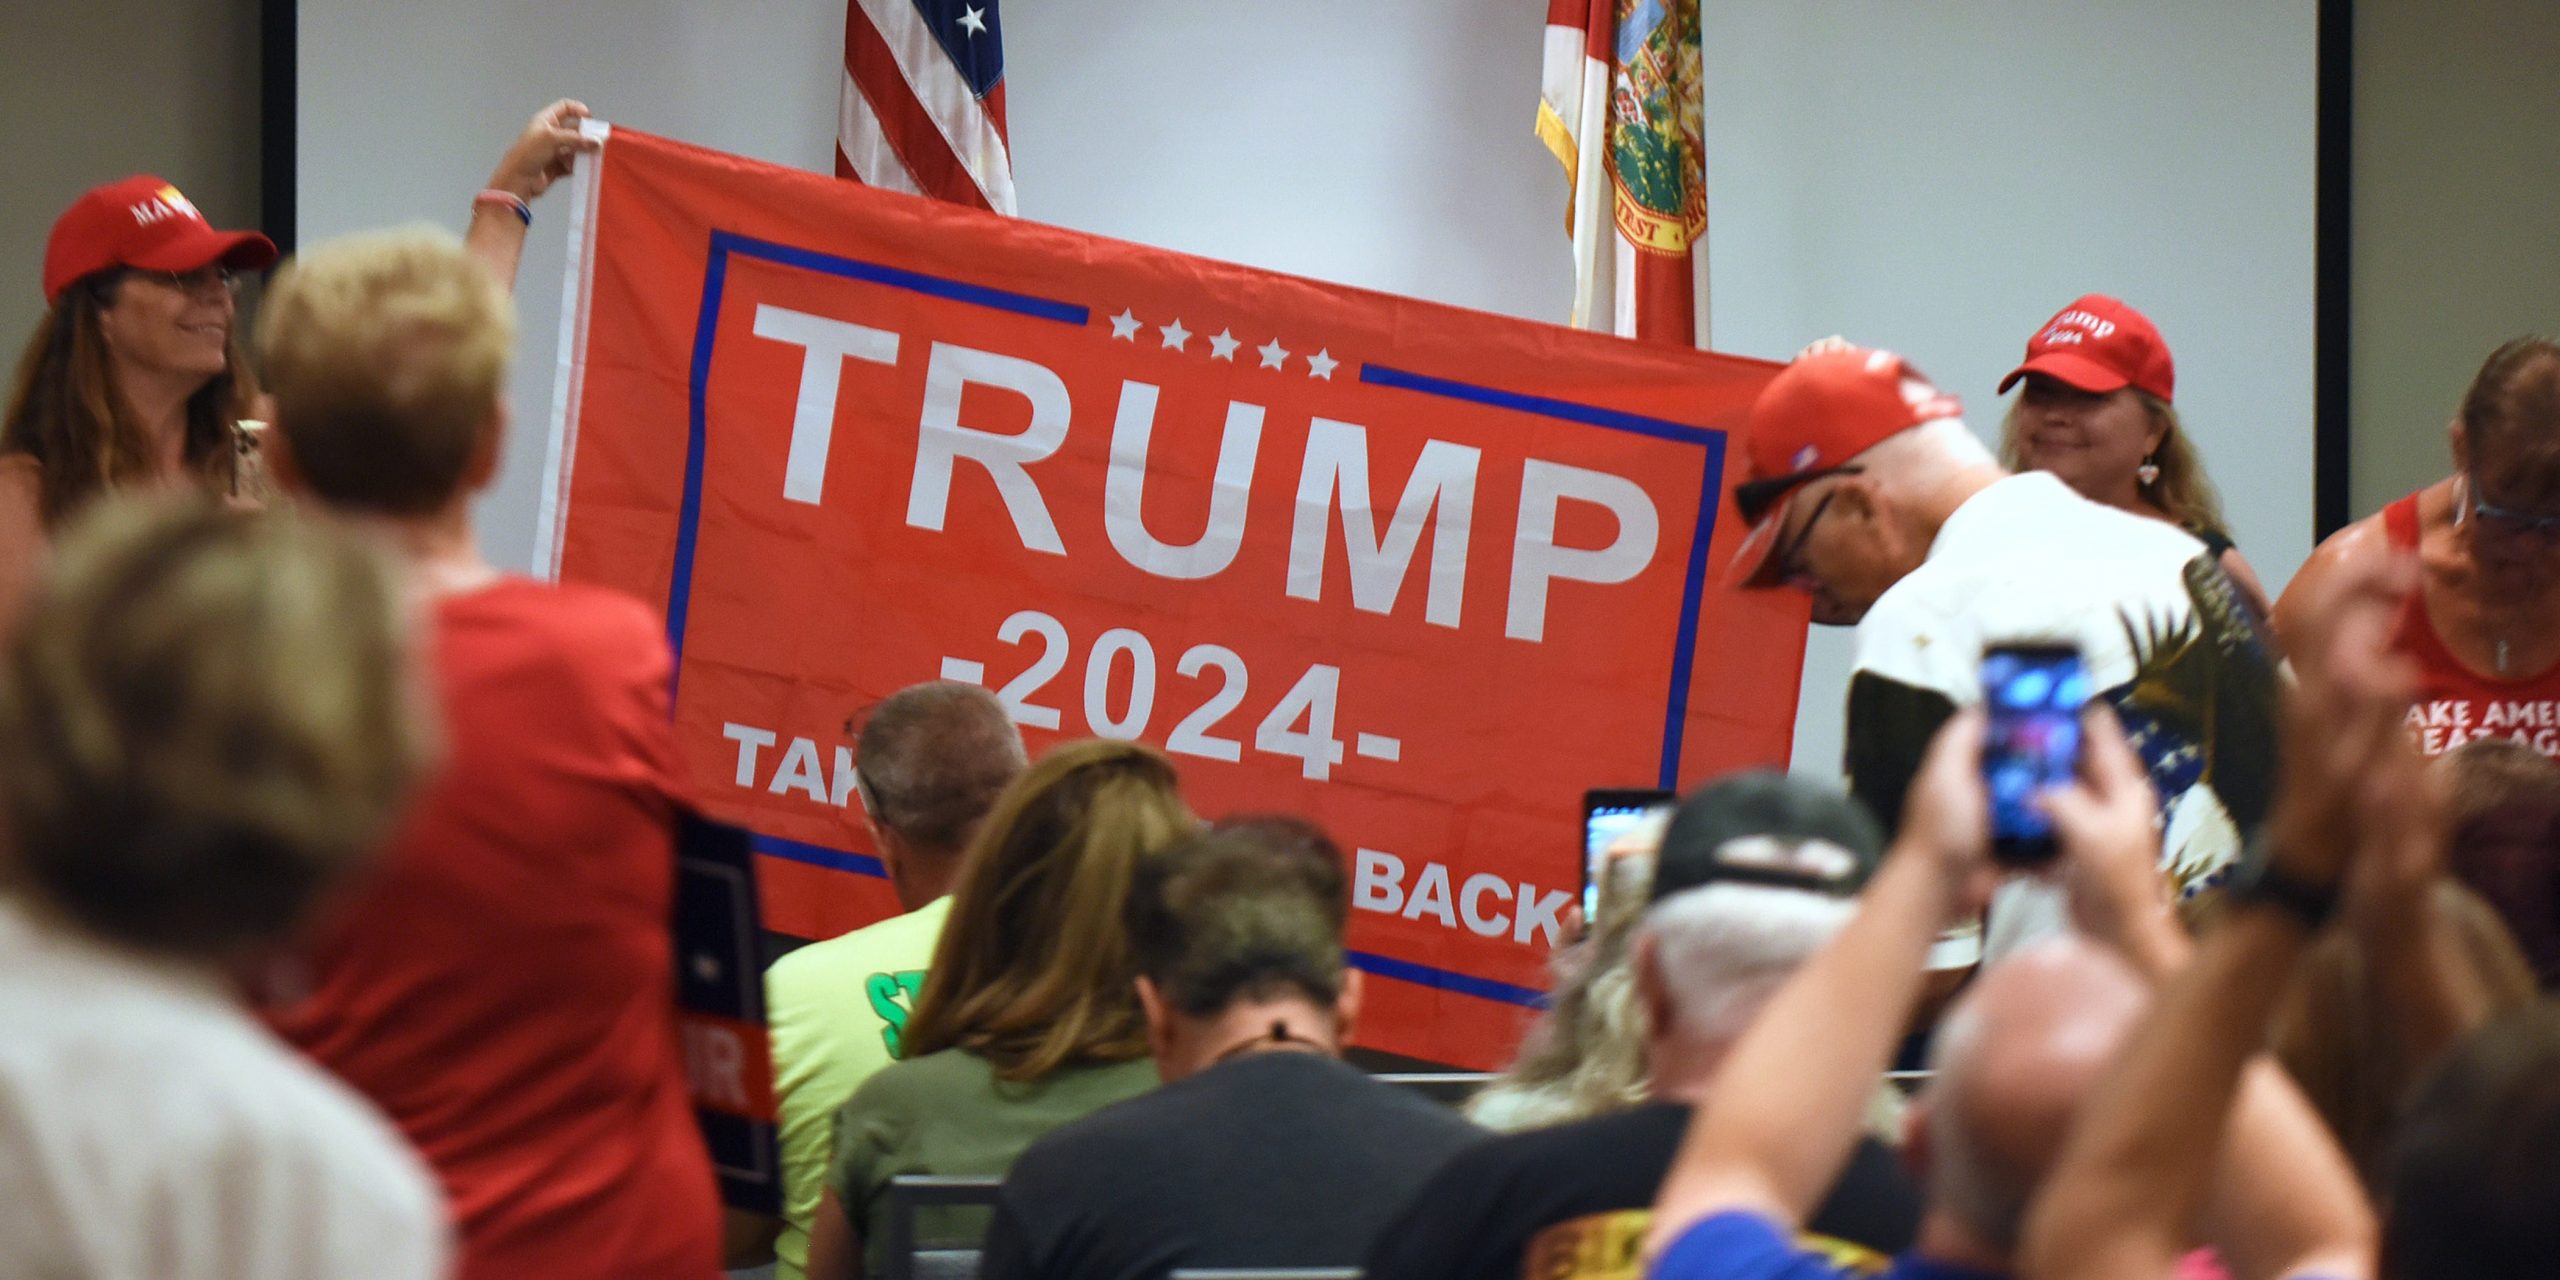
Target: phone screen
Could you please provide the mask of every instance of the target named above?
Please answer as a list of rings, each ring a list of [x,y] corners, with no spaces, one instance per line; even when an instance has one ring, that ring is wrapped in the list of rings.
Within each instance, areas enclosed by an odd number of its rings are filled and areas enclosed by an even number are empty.
[[[1669,810],[1675,799],[1669,791],[1650,789],[1611,789],[1586,791],[1584,801],[1582,904],[1586,928],[1597,921],[1600,888],[1605,875],[1604,857],[1608,849],[1621,837],[1639,828],[1646,821]]]
[[[2079,764],[2082,733],[2080,714],[2090,692],[2080,653],[2068,645],[2025,645],[1990,647],[1982,660],[1981,683],[1989,718],[1982,767],[1990,799],[1994,858],[2014,866],[2047,862],[2056,852],[2051,821],[2033,801],[2042,792],[2071,782]]]

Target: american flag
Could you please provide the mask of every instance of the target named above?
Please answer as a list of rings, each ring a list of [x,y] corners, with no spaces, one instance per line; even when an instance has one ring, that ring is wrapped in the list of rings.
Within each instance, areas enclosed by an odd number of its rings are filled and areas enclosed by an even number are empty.
[[[871,185],[1011,214],[1016,210],[1005,123],[1001,29],[995,0],[848,0],[836,167],[837,175]]]

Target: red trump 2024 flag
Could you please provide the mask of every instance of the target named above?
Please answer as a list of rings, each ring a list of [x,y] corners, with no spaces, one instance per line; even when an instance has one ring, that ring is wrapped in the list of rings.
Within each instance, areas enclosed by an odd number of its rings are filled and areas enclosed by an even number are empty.
[[[937,677],[982,682],[1006,702],[1036,751],[1065,737],[1143,738],[1169,752],[1198,813],[1295,812],[1323,824],[1351,858],[1353,963],[1370,975],[1362,1043],[1477,1068],[1505,1060],[1546,986],[1546,962],[1580,878],[1579,795],[1588,786],[1674,784],[1787,757],[1805,634],[1802,602],[1718,585],[1739,526],[1721,500],[1728,438],[1774,366],[1480,314],[1110,241],[616,131],[580,173],[541,559],[559,577],[612,584],[663,604],[678,667],[675,714],[680,750],[706,809],[753,832],[768,926],[825,937],[896,910],[858,814],[850,726],[887,693]]]

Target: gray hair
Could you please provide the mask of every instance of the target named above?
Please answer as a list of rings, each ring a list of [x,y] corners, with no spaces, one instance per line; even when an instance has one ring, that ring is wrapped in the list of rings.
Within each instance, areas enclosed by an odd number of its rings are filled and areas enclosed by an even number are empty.
[[[1932,492],[1962,473],[2000,466],[1989,447],[1959,418],[1951,416],[1924,422],[1889,436],[1854,457],[1869,478],[1899,496]]]
[[[1641,936],[1651,939],[1661,977],[1673,997],[1677,1033],[1684,1041],[1725,1046],[1740,1036],[1769,997],[1808,959],[1828,942],[1855,912],[1855,901],[1795,889],[1743,883],[1716,883],[1674,894],[1655,905],[1642,921]]]

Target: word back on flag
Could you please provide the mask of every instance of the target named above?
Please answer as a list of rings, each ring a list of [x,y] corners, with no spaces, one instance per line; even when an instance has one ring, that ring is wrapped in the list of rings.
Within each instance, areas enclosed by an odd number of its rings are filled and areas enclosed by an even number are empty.
[[[542,556],[558,576],[613,584],[663,604],[678,663],[678,741],[706,809],[753,832],[768,926],[824,937],[895,911],[858,811],[851,747],[868,706],[919,680],[968,680],[996,690],[1037,750],[1069,737],[1144,739],[1169,753],[1201,815],[1296,812],[1324,825],[1351,863],[1354,963],[1371,974],[1363,1043],[1444,1062],[1486,1067],[1506,1059],[1542,994],[1579,880],[1579,795],[1590,786],[1677,784],[1787,756],[1805,633],[1801,602],[1714,586],[1740,525],[1722,509],[1726,440],[1774,366],[1473,313],[1148,249],[779,169],[621,130],[582,171]]]

